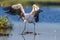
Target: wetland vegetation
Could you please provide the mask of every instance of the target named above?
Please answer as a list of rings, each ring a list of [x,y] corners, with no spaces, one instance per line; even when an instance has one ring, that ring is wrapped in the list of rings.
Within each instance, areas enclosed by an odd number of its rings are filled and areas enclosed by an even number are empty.
[[[0,6],[7,6],[19,3],[23,4],[23,6],[32,6],[33,4],[37,4],[41,6],[60,6],[60,0],[0,0]]]

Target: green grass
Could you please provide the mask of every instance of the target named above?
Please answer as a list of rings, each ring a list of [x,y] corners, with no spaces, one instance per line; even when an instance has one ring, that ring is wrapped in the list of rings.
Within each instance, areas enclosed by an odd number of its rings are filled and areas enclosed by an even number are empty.
[[[24,6],[32,6],[33,4],[37,4],[41,6],[58,6],[59,8],[60,4],[60,0],[33,0],[35,1],[31,0],[33,1],[29,0],[0,0],[0,6],[7,6],[20,3]]]

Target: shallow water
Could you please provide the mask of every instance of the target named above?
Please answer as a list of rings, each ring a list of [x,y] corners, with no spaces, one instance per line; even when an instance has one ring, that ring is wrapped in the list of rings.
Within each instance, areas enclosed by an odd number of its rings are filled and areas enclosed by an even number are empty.
[[[36,29],[35,30],[36,32],[39,33],[40,35],[36,35],[35,40],[60,40],[60,8],[41,8],[43,10],[43,12],[41,12],[39,17],[40,17],[40,19],[38,23],[36,23]],[[3,10],[3,8],[0,8],[0,16],[3,16],[3,15],[8,15],[9,18],[12,21],[12,23],[15,24],[13,25],[13,30],[11,32],[9,37],[0,37],[0,40],[20,40],[21,39],[21,40],[24,40],[24,38],[27,40],[34,40],[34,35],[33,34],[27,34],[27,35],[24,35],[22,36],[22,35],[20,35],[24,27],[24,23],[21,20],[18,20],[19,17],[18,17],[18,15],[14,16],[5,13],[5,11]],[[33,32],[34,31],[34,25],[33,24],[29,24],[27,23],[27,29],[25,31],[29,30],[28,31],[32,31]],[[32,10],[32,8],[25,8],[25,10],[26,12],[30,12]],[[23,37],[24,36],[24,38]],[[28,9],[29,9],[29,10]],[[28,10],[28,11],[27,11]]]
[[[40,9],[44,11],[40,13],[39,16],[39,22],[47,22],[54,23],[59,22],[60,24],[60,8],[42,8]],[[9,18],[14,21],[21,21],[17,19],[20,17],[17,15],[15,16],[4,13],[6,12],[2,9],[4,8],[0,8],[0,16],[7,15],[8,15]],[[27,13],[31,12],[32,8],[24,8],[26,13]]]
[[[35,36],[35,40],[60,40],[60,24],[58,23],[37,23],[35,27],[37,28],[34,30],[38,33],[40,34]],[[14,22],[13,30],[11,32],[9,37],[0,37],[0,40],[21,40],[19,39],[24,40],[25,37],[25,40],[34,40],[34,35],[32,34],[27,34],[22,36],[23,35],[19,35],[21,34],[24,27],[24,23],[16,22],[17,23]],[[34,28],[33,24],[27,24],[27,28],[29,28],[25,30],[25,33],[28,29],[28,31],[32,31],[33,33],[34,29]],[[24,38],[22,37],[24,36]],[[11,34],[12,34],[12,35],[11,36]]]

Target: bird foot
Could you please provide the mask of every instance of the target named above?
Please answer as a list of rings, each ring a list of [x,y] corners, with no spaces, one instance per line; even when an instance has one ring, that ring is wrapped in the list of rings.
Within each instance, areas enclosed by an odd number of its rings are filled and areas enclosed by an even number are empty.
[[[20,35],[32,34],[34,32],[25,32]]]
[[[38,33],[34,32],[36,33],[32,32],[25,32],[20,35],[23,35],[29,34],[38,35]]]

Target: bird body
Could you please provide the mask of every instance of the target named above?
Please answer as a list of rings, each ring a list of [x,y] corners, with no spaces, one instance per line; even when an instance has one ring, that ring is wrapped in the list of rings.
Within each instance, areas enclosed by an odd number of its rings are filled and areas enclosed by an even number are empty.
[[[26,21],[28,21],[28,23],[32,23],[36,20],[34,20],[34,16],[29,14],[30,13],[26,13],[25,16]]]

